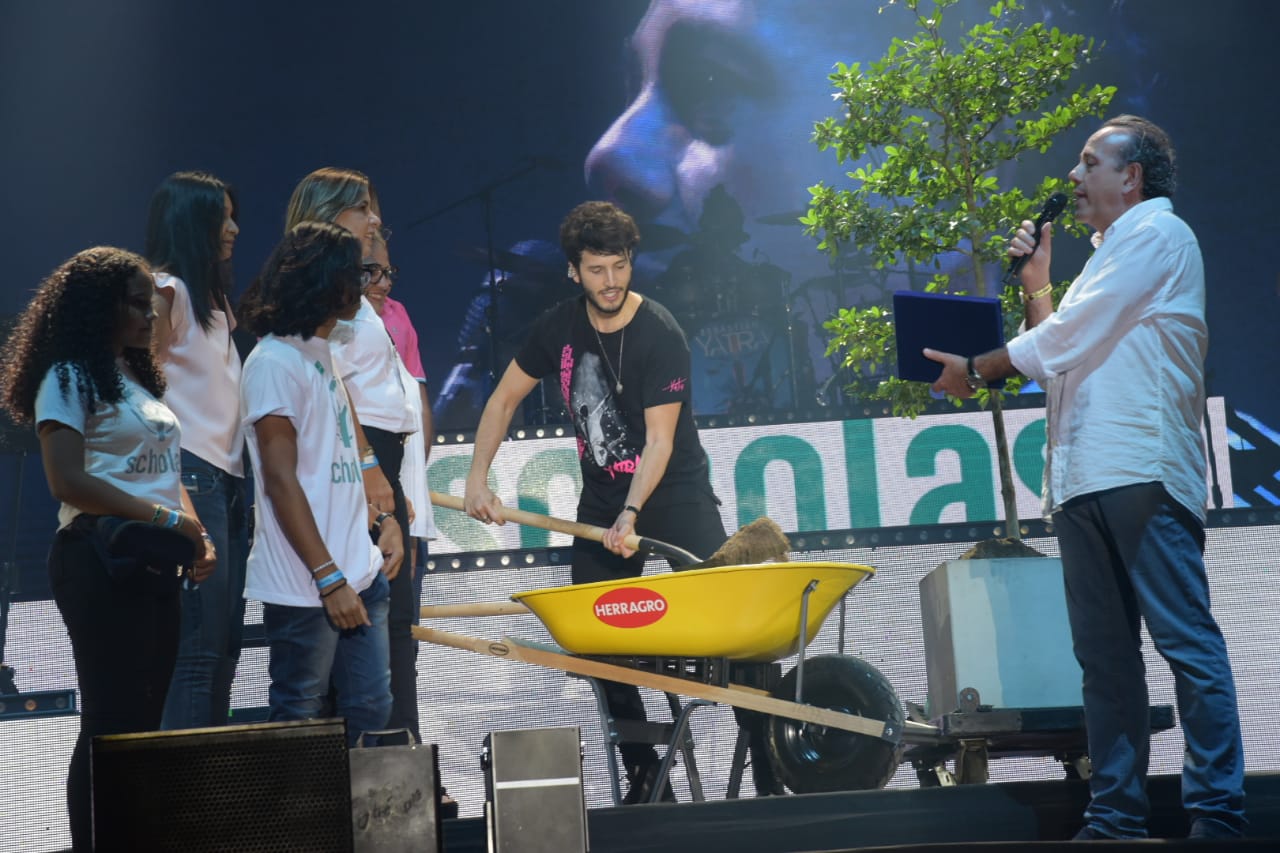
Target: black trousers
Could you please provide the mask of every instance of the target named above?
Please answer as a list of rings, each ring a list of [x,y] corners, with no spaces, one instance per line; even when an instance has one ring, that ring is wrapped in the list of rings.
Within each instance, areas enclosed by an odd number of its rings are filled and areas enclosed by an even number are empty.
[[[418,641],[411,636],[410,627],[419,622],[421,574],[411,569],[408,507],[400,480],[400,472],[403,459],[405,435],[365,426],[365,435],[379,461],[379,465],[391,486],[395,498],[394,514],[404,537],[404,561],[398,574],[390,583],[390,603],[388,619],[392,708],[387,725],[388,729],[406,728],[420,741],[416,662],[418,653]]]
[[[89,540],[80,532],[64,530],[57,533],[47,562],[52,594],[69,633],[80,694],[80,729],[72,755],[67,784],[67,800],[74,851],[92,850],[90,747],[94,736],[158,730],[178,650],[180,611],[178,585],[171,585],[166,592],[147,585],[122,584],[111,580]]]
[[[637,519],[636,532],[641,535],[683,548],[701,559],[709,558],[727,539],[716,500],[708,491],[694,502],[663,507],[645,508]],[[576,584],[640,576],[648,557],[642,553],[626,559],[605,549],[601,543],[575,537],[573,544],[572,582]],[[764,715],[736,708],[734,712],[739,725],[748,733],[753,768],[758,786],[772,786],[771,774],[766,778],[760,778],[769,766],[764,746]],[[647,720],[647,713],[638,689],[632,685],[609,681],[601,681],[608,706],[615,719]],[[658,760],[654,748],[646,744],[620,744],[619,750],[624,763],[630,770],[643,767]],[[609,528],[618,515],[593,514],[579,506],[579,521]]]

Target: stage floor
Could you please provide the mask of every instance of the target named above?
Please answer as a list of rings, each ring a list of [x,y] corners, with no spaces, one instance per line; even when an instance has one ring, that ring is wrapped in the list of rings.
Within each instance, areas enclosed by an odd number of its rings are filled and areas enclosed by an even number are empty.
[[[960,851],[1037,849],[1053,850],[1077,832],[1088,794],[1085,781],[1057,780],[872,791],[592,809],[588,813],[591,853],[702,853],[724,851],[736,853],[804,853],[867,849]],[[1160,845],[1161,849],[1280,849],[1280,773],[1248,774],[1246,781],[1246,805],[1251,825],[1249,841],[1207,845],[1183,841],[1093,843],[1087,849]],[[1149,826],[1153,839],[1184,839],[1188,828],[1179,797],[1179,777],[1158,775],[1149,781],[1152,810]],[[484,820],[473,818],[445,822],[445,853],[485,853]]]

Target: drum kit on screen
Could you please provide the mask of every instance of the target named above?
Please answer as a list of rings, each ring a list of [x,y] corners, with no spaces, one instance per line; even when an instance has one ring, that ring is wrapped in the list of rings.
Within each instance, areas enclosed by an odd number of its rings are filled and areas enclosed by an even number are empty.
[[[791,273],[772,263],[744,260],[736,251],[747,235],[709,231],[687,235],[675,229],[642,225],[642,244],[646,250],[680,249],[647,291],[671,311],[684,330],[691,349],[695,415],[736,415],[803,410],[836,404],[846,371],[836,369],[820,384],[815,381],[815,366],[826,357],[822,323],[839,307],[879,301],[883,291],[876,274],[860,254],[835,259],[832,273],[807,279],[793,287]],[[799,227],[799,211],[757,218],[760,224]]]
[[[821,325],[836,308],[879,298],[879,290],[868,277],[838,262],[834,272],[792,285],[790,272],[772,263],[744,260],[737,251],[747,238],[738,212],[729,208],[728,222],[707,214],[696,233],[657,223],[641,224],[641,252],[670,257],[663,270],[650,280],[634,279],[631,286],[665,306],[684,330],[691,352],[695,415],[743,415],[802,410],[833,405],[840,393],[837,370],[820,384],[815,381],[815,365],[825,357]],[[569,291],[555,285],[563,283],[563,262],[550,251],[535,252],[523,245],[492,253],[478,248],[465,249],[464,257],[496,267],[502,300],[502,333],[491,343],[480,340],[494,336],[482,307],[474,307],[470,348],[478,359],[486,349],[497,348],[504,363],[527,333],[532,320]],[[540,411],[526,415],[528,423],[559,421],[554,401],[546,400]],[[798,226],[798,212],[759,217],[759,223]]]
[[[691,353],[695,414],[749,414],[794,408],[801,394],[798,366],[809,367],[804,334],[800,334],[787,297],[789,277],[785,271],[768,263],[748,263],[730,254],[717,258],[699,252],[697,264],[678,256],[651,288],[655,298],[672,312],[686,334]]]

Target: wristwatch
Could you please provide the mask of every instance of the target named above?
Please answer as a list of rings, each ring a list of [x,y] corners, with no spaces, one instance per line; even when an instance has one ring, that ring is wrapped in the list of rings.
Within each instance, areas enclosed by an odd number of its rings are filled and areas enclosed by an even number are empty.
[[[967,358],[967,372],[966,383],[971,391],[976,391],[987,386],[987,380],[977,371],[973,355]]]

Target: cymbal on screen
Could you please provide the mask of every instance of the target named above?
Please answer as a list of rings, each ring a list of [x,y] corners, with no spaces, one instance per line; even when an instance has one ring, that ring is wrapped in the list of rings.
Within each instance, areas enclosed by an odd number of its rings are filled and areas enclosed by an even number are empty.
[[[639,225],[641,237],[639,246],[641,250],[649,250],[658,251],[687,245],[689,241],[688,234],[676,227],[654,223]]]
[[[543,260],[505,250],[493,250],[493,261],[496,268],[504,271],[542,277],[559,275],[563,272],[558,265],[554,266]],[[488,266],[490,258],[487,248],[476,246],[466,246],[459,250],[459,255],[464,259]]]

